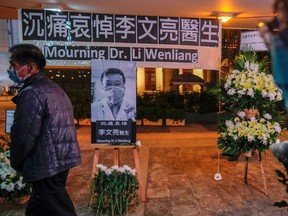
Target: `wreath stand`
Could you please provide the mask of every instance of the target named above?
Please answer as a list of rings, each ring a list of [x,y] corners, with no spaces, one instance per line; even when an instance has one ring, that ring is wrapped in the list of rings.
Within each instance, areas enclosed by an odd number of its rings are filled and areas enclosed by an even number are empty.
[[[245,158],[244,178],[245,185],[246,184],[248,184],[247,178],[248,176],[248,170],[249,158],[253,157],[254,156],[246,153],[244,155],[243,153],[238,156],[236,164],[234,170],[230,185],[229,190],[231,190],[232,184],[233,184],[236,172],[236,168],[237,168],[239,162],[239,158],[242,156],[246,157]],[[268,195],[267,192],[266,178],[265,176],[264,169],[262,161],[262,157],[261,152],[258,151],[258,161],[260,166],[262,178],[263,183],[264,187],[264,191],[265,195]],[[252,153],[251,151],[250,153]]]
[[[100,150],[103,149],[113,150],[114,152],[114,165],[116,166],[120,166],[120,149],[131,149],[133,152],[134,159],[136,171],[136,175],[139,183],[139,192],[141,201],[144,202],[146,201],[144,186],[141,169],[139,159],[139,153],[140,147],[138,146],[132,145],[114,146],[106,144],[97,144],[97,146],[95,149],[93,161],[92,175],[92,179],[94,178],[97,173],[97,167],[96,167],[98,163],[100,154]]]

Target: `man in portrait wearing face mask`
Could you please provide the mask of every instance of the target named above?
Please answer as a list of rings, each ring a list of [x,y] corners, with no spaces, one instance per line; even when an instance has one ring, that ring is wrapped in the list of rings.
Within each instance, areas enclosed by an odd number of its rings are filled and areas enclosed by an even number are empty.
[[[74,124],[73,107],[66,93],[54,82],[44,75],[43,71],[46,64],[46,60],[39,48],[31,44],[17,44],[9,49],[10,55],[10,67],[7,71],[11,79],[22,86],[18,93],[12,100],[16,105],[13,124],[11,128],[10,162],[12,167],[23,175],[24,181],[32,184],[32,192],[25,213],[26,216],[49,216],[53,215],[58,216],[76,216],[74,206],[65,188],[68,175],[69,169],[80,164],[81,160],[80,150],[77,138],[76,129]]]
[[[125,92],[125,85],[126,79],[123,73],[120,69],[114,68],[109,68],[102,73],[101,78],[102,89],[104,94],[102,99],[92,103],[91,107],[92,111],[92,122],[99,120],[109,120],[130,121],[135,121],[136,114],[135,107],[127,102],[129,101],[124,100]]]

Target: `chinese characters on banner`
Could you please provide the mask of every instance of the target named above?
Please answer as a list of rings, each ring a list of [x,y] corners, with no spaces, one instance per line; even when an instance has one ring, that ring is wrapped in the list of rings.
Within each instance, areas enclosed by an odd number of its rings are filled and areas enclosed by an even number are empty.
[[[136,62],[132,62],[111,60],[100,60],[92,59],[91,90],[92,99],[91,104],[91,121],[92,143],[136,143],[136,66]]]
[[[221,31],[218,19],[185,18],[171,17],[126,15],[104,14],[69,12],[54,12],[50,11],[22,9],[20,12],[22,32],[20,37],[24,41],[31,41],[42,46],[44,52],[47,59],[51,61],[68,60],[76,60],[83,61],[93,59],[101,59],[144,62],[155,65],[156,62],[169,63],[183,63],[191,67],[187,62],[199,68],[218,69],[219,58],[213,54],[221,54],[221,49],[219,40]],[[206,57],[201,58],[205,52],[211,54],[208,62]]]

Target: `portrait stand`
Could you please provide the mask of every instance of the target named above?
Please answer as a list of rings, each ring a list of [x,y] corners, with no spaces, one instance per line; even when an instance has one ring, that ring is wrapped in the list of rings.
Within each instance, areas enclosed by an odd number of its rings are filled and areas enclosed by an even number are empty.
[[[240,154],[237,159],[237,161],[234,170],[230,185],[229,190],[231,190],[232,184],[233,184],[236,172],[236,168],[238,167],[239,159],[240,157],[244,157],[245,160],[244,161],[245,165],[244,170],[244,180],[245,184],[248,184],[248,180],[247,179],[248,175],[248,171],[249,159],[250,158],[254,157],[254,155]],[[264,187],[264,191],[265,195],[268,195],[267,192],[266,178],[265,176],[264,169],[262,161],[262,157],[261,152],[258,152],[258,160],[261,172],[262,179]],[[255,154],[256,156],[256,153]]]
[[[109,150],[113,150],[114,152],[114,165],[116,166],[120,166],[120,149],[131,149],[133,153],[134,161],[136,170],[136,174],[139,184],[139,192],[141,201],[144,202],[146,201],[145,191],[140,164],[139,159],[139,153],[140,147],[138,146],[133,145],[113,146],[106,144],[97,144],[95,149],[93,161],[92,175],[92,179],[94,178],[97,173],[97,166],[99,159],[101,149],[102,150],[108,149]]]

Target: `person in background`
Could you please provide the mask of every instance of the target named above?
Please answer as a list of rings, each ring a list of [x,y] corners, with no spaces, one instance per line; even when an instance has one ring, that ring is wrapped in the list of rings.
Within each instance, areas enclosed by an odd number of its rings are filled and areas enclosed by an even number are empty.
[[[259,32],[267,46],[270,51],[272,64],[272,70],[275,82],[279,87],[283,93],[284,102],[287,113],[288,111],[288,55],[288,0],[275,0],[273,4],[273,10],[275,15],[272,20],[259,28]],[[272,152],[275,156],[285,167],[288,173],[288,139],[278,144],[271,144],[270,148]],[[276,29],[278,31],[273,31]]]
[[[11,128],[11,144],[10,148],[11,154],[11,166],[23,175],[24,181],[32,184],[32,192],[25,212],[26,216],[76,216],[74,206],[65,188],[69,169],[78,165],[81,163],[80,150],[75,129],[73,113],[73,108],[69,99],[64,91],[55,83],[42,73],[46,64],[46,60],[39,48],[31,44],[17,44],[9,49],[10,55],[10,67],[7,72],[16,79],[11,81],[23,84],[18,94],[11,99],[16,105],[13,124]]]
[[[288,59],[288,17],[287,19],[288,13],[288,0],[275,0],[273,4],[273,10],[275,15],[271,21],[265,24],[259,28],[259,32],[267,46],[270,51],[272,64],[272,69],[274,78],[276,83],[283,92],[283,96],[286,109],[288,111],[288,63],[287,65]],[[273,31],[276,29],[278,31]]]
[[[102,73],[101,78],[102,89],[104,93],[104,97],[102,99],[92,103],[91,108],[92,122],[99,120],[114,120],[127,121],[131,121],[135,122],[136,113],[135,111],[135,107],[127,101],[123,99],[125,95],[125,85],[126,79],[123,73],[120,69],[114,68],[109,68]]]

